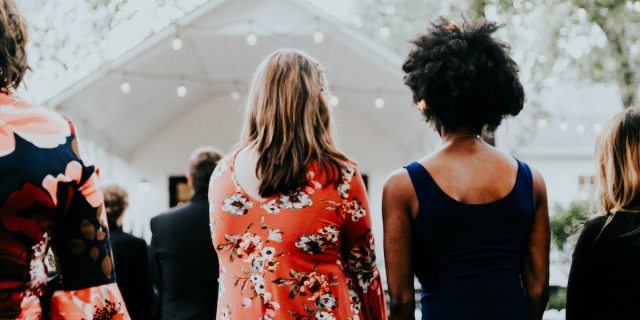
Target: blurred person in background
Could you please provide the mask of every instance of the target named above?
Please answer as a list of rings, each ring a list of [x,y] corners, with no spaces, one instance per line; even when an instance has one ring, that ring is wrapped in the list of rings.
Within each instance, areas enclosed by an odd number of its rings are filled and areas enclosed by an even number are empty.
[[[194,193],[189,202],[151,219],[152,237],[150,255],[153,281],[158,294],[157,304],[154,308],[155,317],[161,319],[215,319],[218,288],[218,259],[210,240],[209,215],[209,206],[207,196],[209,180],[222,155],[217,149],[210,147],[203,147],[194,151],[189,160],[189,168],[186,180]]]
[[[350,319],[371,320],[386,319],[383,289],[377,264],[367,194],[364,183],[357,166],[336,148],[332,137],[330,109],[326,100],[328,84],[322,67],[315,59],[304,53],[293,49],[279,49],[266,57],[256,70],[248,96],[241,146],[220,162],[212,177],[209,195],[212,236],[221,264],[220,286],[221,294],[218,303],[218,319],[269,319],[280,318],[303,319]]]
[[[638,291],[640,285],[640,109],[632,108],[615,116],[600,134],[596,149],[599,190],[599,198],[603,213],[586,222],[578,240],[574,253],[568,284],[566,314],[568,320],[605,320],[638,319],[640,315],[640,295]]]
[[[42,317],[53,319],[130,319],[116,281],[116,277],[109,240],[108,225],[101,192],[97,186],[98,180],[97,169],[83,156],[74,125],[62,116],[45,108],[32,105],[16,96],[14,92],[20,85],[29,67],[26,60],[27,27],[13,0],[0,0],[0,319],[38,319]],[[47,289],[48,271],[44,260],[50,246],[55,252],[59,277],[50,301],[50,315],[42,315],[39,298]]]
[[[122,223],[125,211],[128,207],[128,195],[125,189],[116,184],[109,184],[102,187],[106,212],[111,236],[111,242],[113,253],[113,260],[118,272],[117,282],[132,320],[145,320],[150,318],[153,292],[150,280],[148,263],[147,244],[144,240],[124,232],[122,228]]]
[[[484,131],[494,131],[505,117],[518,115],[523,108],[524,92],[518,76],[518,67],[508,54],[507,45],[492,37],[498,26],[484,20],[459,24],[442,18],[425,33],[413,41],[413,48],[404,64],[405,82],[413,92],[413,100],[426,119],[441,136],[443,146],[422,159],[394,172],[385,184],[383,195],[384,238],[386,267],[391,306],[391,319],[414,319],[414,273],[422,285],[421,302],[423,320],[541,320],[548,298],[550,233],[545,184],[541,175],[526,164],[496,149],[481,138]]]

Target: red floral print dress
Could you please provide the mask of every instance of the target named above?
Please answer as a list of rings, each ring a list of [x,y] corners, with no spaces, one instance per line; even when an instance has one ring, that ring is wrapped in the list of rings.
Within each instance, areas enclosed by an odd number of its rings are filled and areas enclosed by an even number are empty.
[[[289,194],[283,194],[261,201],[251,198],[240,186],[235,178],[233,164],[236,152],[218,163],[212,176],[209,192],[212,239],[220,261],[219,296],[217,307],[217,319],[225,320],[326,319],[355,320],[386,319],[384,296],[376,260],[367,196],[363,180],[354,165],[343,173],[343,179],[323,188],[323,173],[314,168],[309,169],[307,186]]]
[[[102,195],[96,187],[97,170],[81,158],[73,125],[61,116],[44,108],[35,107],[13,96],[0,93],[0,319],[38,319],[42,318],[61,319],[129,319],[119,291],[116,284]],[[51,315],[43,315],[40,304],[40,298],[46,289],[50,270],[44,260],[51,248],[54,254],[60,280],[51,301]]]

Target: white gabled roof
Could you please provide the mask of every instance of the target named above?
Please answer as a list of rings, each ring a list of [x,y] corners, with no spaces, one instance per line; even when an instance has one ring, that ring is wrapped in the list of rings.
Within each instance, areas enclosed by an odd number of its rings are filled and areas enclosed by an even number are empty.
[[[367,122],[370,127],[392,139],[409,152],[424,142],[423,134],[427,129],[417,112],[411,108],[411,94],[403,84],[401,66],[402,58],[358,31],[342,23],[306,1],[298,0],[211,0],[171,26],[151,36],[139,45],[73,85],[45,103],[85,124],[96,142],[105,142],[121,155],[129,154],[142,144],[149,141],[167,125],[193,108],[215,97],[228,96],[233,89],[245,93],[249,79],[260,61],[273,50],[282,47],[292,47],[304,50],[320,60],[326,67],[332,92],[340,98],[339,108]],[[237,103],[228,98],[228,106],[221,106],[221,116],[237,117]],[[172,50],[170,43],[178,32],[183,42],[182,50]],[[175,88],[183,82],[187,88],[187,96],[178,99]],[[255,46],[249,46],[245,39],[249,32],[255,33],[259,39]],[[119,90],[124,77],[131,86],[131,92],[125,95]],[[313,42],[312,34],[319,29],[325,35],[321,44]],[[379,96],[384,97],[385,107],[379,110],[374,107],[374,100]]]

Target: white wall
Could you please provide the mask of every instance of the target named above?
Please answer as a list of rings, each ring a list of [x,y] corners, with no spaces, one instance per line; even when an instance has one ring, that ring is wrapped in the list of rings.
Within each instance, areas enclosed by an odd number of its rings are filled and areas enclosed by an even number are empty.
[[[134,234],[141,235],[148,239],[150,235],[148,223],[150,218],[168,209],[168,177],[172,175],[185,175],[187,168],[187,160],[192,151],[200,146],[207,145],[216,147],[228,153],[238,141],[242,123],[242,106],[225,98],[214,98],[198,106],[188,108],[180,118],[175,119],[157,132],[132,154],[127,164],[103,171],[111,173],[110,182],[121,180],[130,193],[130,208],[125,219],[125,229],[132,230]],[[335,108],[334,119],[336,124],[337,142],[341,150],[359,164],[361,171],[369,176],[369,192],[374,234],[379,248],[378,256],[382,266],[382,239],[381,196],[383,184],[390,172],[405,165],[410,161],[415,150],[405,150],[397,143],[356,115],[349,107],[339,107]],[[143,178],[151,184],[149,190],[140,190],[138,184]]]
[[[551,210],[554,204],[568,205],[572,200],[585,199],[585,195],[580,192],[578,180],[580,175],[587,176],[595,175],[595,159],[593,154],[587,154],[582,153],[574,155],[560,154],[523,154],[520,158],[539,171],[544,178],[547,186],[548,200]]]

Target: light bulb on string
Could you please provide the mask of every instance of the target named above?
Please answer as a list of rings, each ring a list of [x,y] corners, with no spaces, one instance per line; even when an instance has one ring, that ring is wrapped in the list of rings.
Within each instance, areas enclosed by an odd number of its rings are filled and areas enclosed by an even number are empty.
[[[240,100],[240,93],[239,91],[234,89],[230,93],[230,98],[234,101],[236,102]]]
[[[130,83],[125,80],[121,83],[120,88],[122,92],[122,93],[127,94],[130,92],[131,88]]]
[[[567,123],[563,121],[563,123],[562,121],[559,125],[560,130],[565,131],[568,129],[568,125]]]
[[[384,25],[379,28],[378,32],[381,38],[385,39],[389,37],[390,35],[390,30],[388,26]]]
[[[584,124],[578,124],[576,127],[576,131],[579,133],[584,133],[586,128]]]
[[[548,122],[546,119],[539,119],[538,122],[538,126],[541,128],[543,128],[547,126]]]
[[[127,80],[127,75],[128,75],[126,71],[124,71],[123,70],[122,75],[123,80],[120,86],[120,89],[123,94],[127,94],[130,92],[131,88],[130,84]]]
[[[339,104],[339,98],[337,96],[333,95],[329,100],[330,105],[333,107],[337,107]]]
[[[171,46],[173,50],[178,51],[182,48],[183,43],[182,40],[178,34],[176,34],[171,43]]]
[[[384,99],[381,97],[379,97],[375,99],[374,104],[377,109],[382,109],[384,107],[385,103]]]
[[[256,34],[252,32],[251,32],[247,35],[246,40],[247,44],[250,46],[255,46],[257,43],[258,39]]]
[[[258,40],[257,36],[253,31],[253,21],[251,20],[248,21],[249,31],[246,37],[246,41],[249,46],[254,46],[256,45]]]
[[[176,90],[176,92],[177,96],[181,98],[186,96],[187,92],[187,89],[185,85],[179,85]]]
[[[316,30],[313,35],[313,38],[314,42],[319,44],[323,42],[324,39],[324,35],[323,34],[320,30]]]
[[[597,123],[595,124],[594,124],[593,128],[595,132],[599,133],[601,132],[603,128],[602,124],[598,123]]]

